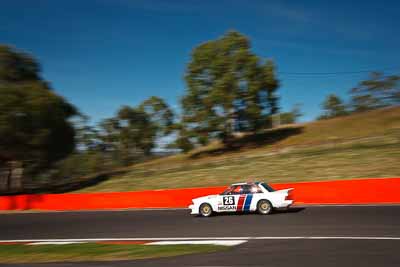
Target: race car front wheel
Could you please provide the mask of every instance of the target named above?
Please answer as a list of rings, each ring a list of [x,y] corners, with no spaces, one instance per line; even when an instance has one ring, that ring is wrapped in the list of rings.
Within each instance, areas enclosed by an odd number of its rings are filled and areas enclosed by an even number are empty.
[[[204,217],[208,217],[211,216],[213,211],[212,212],[212,208],[208,203],[204,203],[200,205],[199,211],[200,215]]]
[[[257,205],[257,209],[258,213],[263,215],[270,214],[272,211],[272,204],[267,200],[260,200]]]

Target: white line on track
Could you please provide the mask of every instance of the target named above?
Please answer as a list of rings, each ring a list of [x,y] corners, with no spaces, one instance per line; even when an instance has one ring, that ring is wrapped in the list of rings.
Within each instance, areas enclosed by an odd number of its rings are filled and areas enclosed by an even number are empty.
[[[179,240],[181,241],[157,241],[144,244],[147,245],[202,245],[207,244],[214,245],[231,246],[235,246],[248,242],[248,240],[191,240],[185,241]]]
[[[32,243],[28,243],[28,245],[61,245],[78,244],[82,244],[86,242],[34,242]]]
[[[334,239],[349,240],[399,240],[400,242],[400,237],[382,236],[383,237],[375,236],[261,236],[259,237],[173,237],[153,238],[155,237],[147,238],[146,237],[140,238],[103,238],[61,239],[31,239],[9,240],[0,240],[0,243],[4,243],[13,242],[18,243],[41,242],[90,242],[113,241],[177,241],[200,240],[294,240],[299,239],[322,240],[330,240]]]

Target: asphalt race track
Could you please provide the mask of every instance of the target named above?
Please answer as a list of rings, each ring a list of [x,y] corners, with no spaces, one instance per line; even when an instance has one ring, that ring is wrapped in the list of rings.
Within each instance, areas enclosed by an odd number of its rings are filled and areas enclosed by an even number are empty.
[[[130,261],[74,264],[70,263],[50,264],[31,264],[23,266],[56,266],[60,267],[87,266],[257,266],[400,266],[400,206],[346,206],[341,207],[316,207],[294,208],[288,212],[281,212],[266,216],[249,214],[237,215],[226,215],[203,218],[190,216],[187,210],[111,211],[83,212],[35,213],[0,214],[0,240],[33,239],[113,238],[162,238],[205,237],[214,239],[232,237],[264,237],[265,239],[250,240],[225,252],[191,255],[170,258]]]

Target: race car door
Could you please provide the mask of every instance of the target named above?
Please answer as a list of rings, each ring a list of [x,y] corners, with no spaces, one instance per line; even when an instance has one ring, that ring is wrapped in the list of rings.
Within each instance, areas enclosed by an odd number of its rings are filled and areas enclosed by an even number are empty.
[[[218,198],[218,211],[221,212],[227,212],[238,211],[236,210],[244,204],[240,202],[244,195],[242,194],[243,190],[243,186],[241,185],[231,186],[230,190],[225,191],[224,194],[220,195]]]

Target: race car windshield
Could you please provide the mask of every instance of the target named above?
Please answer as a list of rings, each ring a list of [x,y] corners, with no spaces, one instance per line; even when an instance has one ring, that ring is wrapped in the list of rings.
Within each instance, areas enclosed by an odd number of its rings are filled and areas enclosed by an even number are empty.
[[[264,188],[270,192],[274,192],[276,190],[272,188],[272,187],[265,183],[261,183],[261,184]]]

